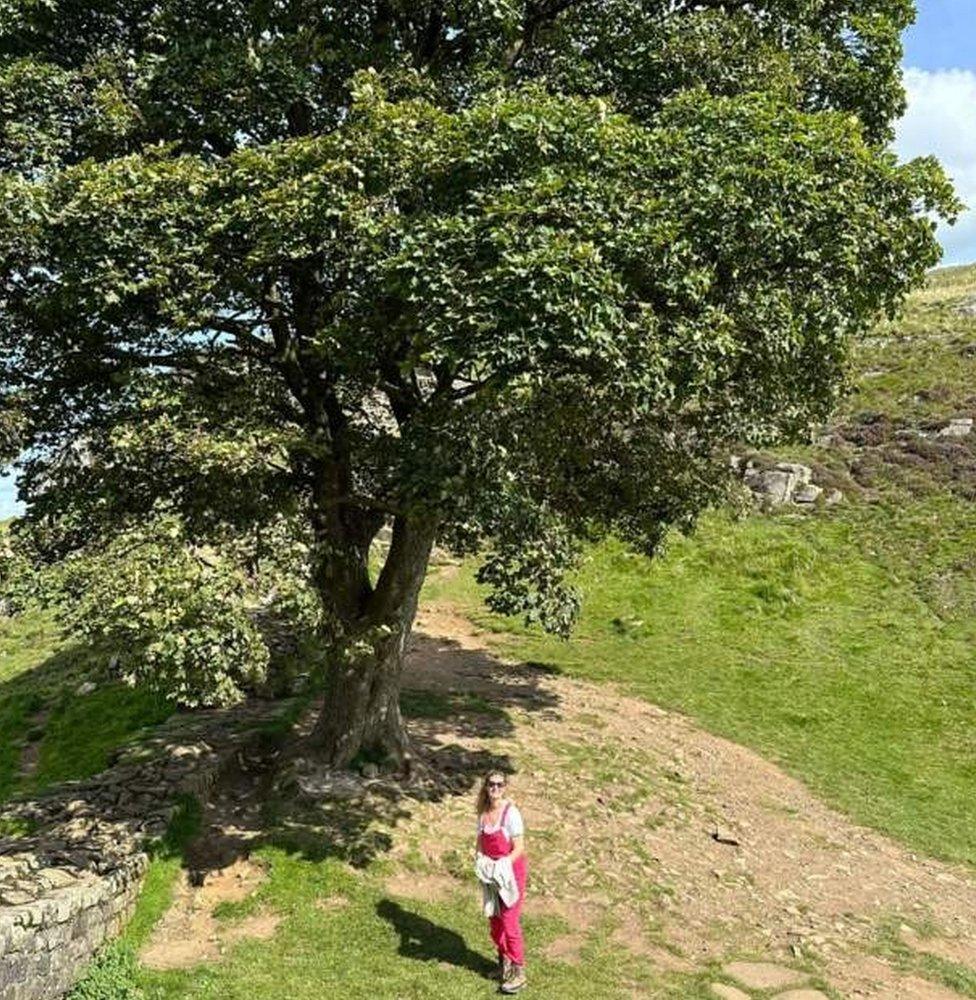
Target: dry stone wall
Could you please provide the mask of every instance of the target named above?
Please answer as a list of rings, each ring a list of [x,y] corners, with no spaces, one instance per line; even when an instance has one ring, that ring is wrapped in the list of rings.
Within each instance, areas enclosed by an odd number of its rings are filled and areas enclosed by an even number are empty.
[[[35,894],[18,891],[15,897],[34,896],[25,902],[19,902],[0,911],[0,996],[5,1000],[32,1000],[63,995],[74,983],[80,971],[104,942],[118,934],[133,909],[146,865],[146,856],[140,852],[107,876],[101,877],[91,873],[70,874],[61,868],[41,869],[35,859],[28,858],[18,880],[44,890]]]
[[[10,802],[0,812],[1,830],[16,831],[0,837],[0,1000],[52,1000],[67,993],[99,946],[118,934],[132,913],[148,862],[146,844],[163,835],[182,795],[204,797],[224,766],[254,735],[255,727],[286,708],[284,704],[248,705],[229,713],[199,713],[175,718],[151,740],[125,751],[111,768],[92,779],[64,784],[39,797]]]

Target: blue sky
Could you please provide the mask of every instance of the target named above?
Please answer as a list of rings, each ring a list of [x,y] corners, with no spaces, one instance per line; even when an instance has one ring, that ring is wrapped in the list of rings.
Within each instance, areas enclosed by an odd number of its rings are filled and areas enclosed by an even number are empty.
[[[905,35],[905,65],[931,71],[950,68],[976,67],[976,3],[972,0],[917,0],[918,15],[915,24]]]
[[[0,520],[4,519],[17,512],[18,506],[16,502],[15,490],[12,482],[7,476],[0,479]]]
[[[897,150],[904,158],[928,154],[937,155],[952,178],[963,201],[976,208],[976,0],[918,0],[918,18],[905,37],[905,78],[909,110],[898,125]],[[955,227],[943,229],[940,234],[945,251],[944,264],[976,262],[976,211],[970,210],[963,215]]]
[[[16,500],[16,492],[12,480],[8,477],[0,477],[0,521],[18,512],[19,506]]]
[[[945,250],[944,264],[976,262],[976,0],[918,0],[918,18],[905,37],[906,86],[909,102],[908,111],[899,125],[896,148],[903,158],[932,154],[939,158],[955,181],[961,197],[975,209],[966,212],[953,229],[945,229],[940,233]],[[18,510],[13,482],[8,478],[0,477],[0,519],[10,516]]]

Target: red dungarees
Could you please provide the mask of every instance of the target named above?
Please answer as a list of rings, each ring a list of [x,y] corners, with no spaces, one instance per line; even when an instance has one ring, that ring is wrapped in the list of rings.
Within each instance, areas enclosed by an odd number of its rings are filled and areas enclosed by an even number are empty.
[[[525,895],[527,872],[526,858],[524,854],[513,863],[513,869],[519,892],[519,898],[511,908],[500,903],[499,914],[489,918],[491,936],[498,950],[499,955],[506,957],[518,965],[524,965],[524,945],[522,931],[520,925],[520,916]],[[498,828],[495,832],[480,831],[480,844],[481,852],[493,860],[511,854],[512,844],[503,828],[510,804],[506,803],[499,821]]]

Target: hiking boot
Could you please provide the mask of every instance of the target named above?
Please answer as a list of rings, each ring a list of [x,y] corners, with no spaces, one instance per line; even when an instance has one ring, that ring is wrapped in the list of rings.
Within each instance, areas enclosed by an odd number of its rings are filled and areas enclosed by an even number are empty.
[[[499,955],[497,968],[493,974],[493,978],[498,980],[500,983],[504,983],[510,973],[511,960],[506,956]]]
[[[508,994],[513,994],[518,992],[525,986],[527,982],[523,966],[517,964],[513,962],[509,968],[508,974],[504,979],[501,986],[501,992]]]

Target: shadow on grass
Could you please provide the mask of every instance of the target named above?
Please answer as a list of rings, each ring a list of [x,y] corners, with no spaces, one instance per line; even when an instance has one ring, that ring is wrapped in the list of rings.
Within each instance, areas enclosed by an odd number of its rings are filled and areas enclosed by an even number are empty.
[[[122,682],[113,668],[113,646],[65,641],[49,612],[29,610],[12,617],[0,616],[0,804],[13,795],[33,794],[59,782],[89,778],[112,765],[117,751],[132,740],[149,736],[179,711],[176,704],[143,686],[131,687]],[[294,661],[307,642],[306,636],[282,637],[280,626],[266,683],[255,695],[256,703],[268,703],[273,692],[286,688],[300,668]],[[183,714],[186,719],[234,717],[235,707],[222,711],[217,709]],[[304,667],[317,667],[310,655]]]
[[[400,937],[398,952],[402,957],[422,961],[436,961],[469,970],[487,979],[495,971],[496,965],[482,954],[469,948],[460,934],[405,909],[400,904],[384,898],[375,905],[378,916],[389,923]]]
[[[42,798],[8,802],[13,827],[0,830],[0,854],[31,850],[47,866],[79,866],[101,871],[116,865],[111,842],[78,830],[85,842],[66,843],[66,813],[44,804],[52,800],[71,802],[71,815],[104,832],[115,826],[148,834],[150,815],[159,816],[175,776],[180,787],[205,796],[203,804],[183,795],[166,835],[149,847],[152,859],[135,916],[117,947],[130,959],[172,902],[172,886],[182,870],[198,886],[209,876],[267,844],[312,862],[334,859],[362,868],[393,847],[395,829],[420,803],[472,796],[480,777],[488,770],[514,771],[508,753],[472,747],[472,739],[499,739],[501,749],[515,730],[516,714],[558,712],[558,700],[542,683],[547,672],[537,666],[505,665],[482,652],[466,650],[453,643],[417,635],[409,655],[402,707],[418,763],[409,780],[369,779],[351,772],[331,772],[317,764],[307,740],[314,712],[304,712],[314,696],[283,702],[249,702],[231,709],[172,714],[172,707],[147,704],[124,713],[115,699],[134,693],[106,680],[102,654],[76,649],[57,654],[0,685],[0,714],[6,705],[22,733],[39,711],[45,712],[42,746],[53,738],[69,752],[74,737],[93,752],[56,754],[74,781],[48,790]],[[417,960],[443,962],[487,976],[494,966],[486,957],[469,949],[460,935],[385,899],[375,911],[400,934],[400,955]],[[215,785],[200,785],[193,776],[198,761],[210,760],[223,744],[227,749]],[[98,676],[100,686],[89,695],[77,695],[80,682]],[[105,975],[115,974],[110,960]],[[138,733],[138,745],[127,744]]]
[[[506,665],[480,650],[468,650],[451,641],[415,634],[407,658],[401,704],[418,766],[408,782],[385,776],[368,780],[353,772],[334,772],[317,763],[308,738],[318,707],[306,716],[279,756],[255,754],[238,758],[238,767],[226,772],[210,799],[201,835],[188,848],[188,865],[195,881],[204,879],[208,870],[225,867],[259,847],[272,846],[312,862],[335,859],[361,869],[392,848],[395,826],[410,817],[418,802],[438,802],[459,797],[471,797],[482,775],[493,769],[512,774],[515,765],[507,753],[470,747],[471,739],[504,739],[515,734],[514,712],[558,713],[558,699],[542,682],[551,671],[539,665]]]
[[[333,772],[317,764],[307,737],[312,713],[294,730],[297,711],[286,711],[287,724],[259,720],[260,704],[271,707],[286,703],[249,703],[231,709],[172,714],[172,707],[113,684],[104,684],[91,694],[77,697],[75,690],[85,675],[77,666],[86,659],[76,650],[68,651],[0,686],[0,709],[4,703],[4,686],[15,685],[22,696],[21,717],[44,706],[49,712],[41,750],[49,752],[50,771],[60,777],[83,778],[63,792],[85,803],[85,814],[108,823],[136,821],[142,798],[131,799],[124,808],[106,806],[100,787],[118,781],[129,787],[135,782],[147,808],[165,805],[157,799],[163,775],[186,764],[187,757],[173,757],[181,744],[215,745],[212,736],[226,737],[231,730],[250,733],[222,769],[217,784],[208,790],[200,831],[183,846],[183,864],[195,882],[268,844],[317,862],[333,857],[361,869],[392,847],[394,827],[411,815],[417,803],[471,796],[482,775],[491,769],[511,773],[515,767],[507,753],[470,747],[471,739],[506,738],[515,732],[513,712],[554,713],[559,701],[542,683],[548,671],[536,665],[505,665],[481,651],[465,649],[454,643],[417,634],[409,651],[402,703],[418,766],[408,782],[385,778],[368,780],[352,772]],[[129,750],[119,759],[114,749],[146,729],[135,759]],[[119,774],[83,780],[111,764]],[[152,770],[133,776],[141,761],[153,761]],[[46,832],[38,829],[33,839],[40,848]]]
[[[108,654],[100,649],[72,643],[47,656],[39,664],[20,670],[0,683],[0,803],[15,793],[35,792],[57,782],[87,777],[108,767],[113,749],[140,732],[165,720],[176,709],[163,699],[143,690],[134,690],[108,678],[106,668]],[[99,686],[89,694],[79,695],[79,685],[93,679]]]
[[[515,733],[514,711],[545,714],[558,713],[558,699],[542,682],[552,671],[538,664],[505,664],[481,650],[467,649],[452,641],[416,633],[412,638],[405,668],[401,705],[419,766],[419,775],[405,783],[385,779],[365,781],[357,776],[315,768],[313,747],[296,746],[290,768],[279,775],[263,803],[269,843],[314,861],[335,858],[361,868],[392,847],[392,828],[410,816],[415,803],[471,796],[482,776],[488,771],[515,772],[510,755],[467,746],[471,739],[503,739]],[[219,853],[226,858],[230,852],[226,847]]]

